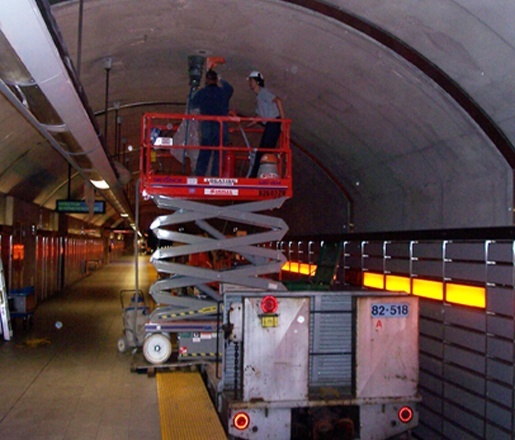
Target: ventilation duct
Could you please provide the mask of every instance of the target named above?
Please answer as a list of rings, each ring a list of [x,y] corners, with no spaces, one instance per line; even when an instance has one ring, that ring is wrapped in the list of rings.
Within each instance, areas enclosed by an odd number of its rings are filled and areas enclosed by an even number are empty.
[[[52,21],[47,2],[41,2],[41,11],[35,0],[4,0],[0,11],[0,90],[43,136],[57,149],[85,180],[105,181],[107,189],[99,190],[104,197],[120,215],[128,216],[129,222],[134,223],[132,209],[118,179],[117,174],[102,145],[89,110],[80,95],[77,82],[72,71],[66,67],[70,65],[69,58],[63,56],[65,51],[54,26],[47,26],[48,22]],[[47,15],[44,19],[42,12]]]

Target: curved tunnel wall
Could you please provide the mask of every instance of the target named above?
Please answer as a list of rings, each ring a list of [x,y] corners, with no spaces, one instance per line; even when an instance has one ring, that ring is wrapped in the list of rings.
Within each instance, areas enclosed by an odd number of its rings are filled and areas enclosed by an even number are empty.
[[[513,221],[513,169],[515,165],[515,150],[511,142],[500,127],[494,122],[483,108],[455,81],[435,64],[397,37],[376,25],[343,9],[335,2],[321,2],[314,0],[285,0],[348,26],[396,54],[424,76],[426,82],[434,82],[441,91],[443,101],[447,101],[448,110],[441,106],[442,114],[454,108],[465,120],[459,124],[467,124],[470,138],[466,142],[474,145],[461,160],[454,157],[454,153],[444,145],[435,144],[432,149],[421,150],[395,158],[389,164],[381,163],[368,168],[376,181],[375,189],[364,197],[360,190],[362,183],[359,178],[353,181],[343,179],[348,186],[348,191],[355,199],[356,231],[379,231],[511,225]],[[454,161],[456,165],[463,164],[459,173],[452,165]],[[386,191],[380,191],[382,179]],[[403,173],[409,178],[401,178]]]
[[[214,53],[226,55],[228,61],[223,74],[234,83],[236,91],[233,101],[236,107],[250,111],[253,103],[244,79],[250,67],[264,69],[271,89],[281,96],[294,123],[292,138],[322,164],[346,191],[348,197],[329,196],[340,211],[347,211],[347,206],[338,206],[343,199],[353,199],[355,231],[377,231],[494,226],[503,226],[512,224],[513,182],[511,144],[482,108],[444,70],[389,31],[341,8],[337,2],[302,1],[240,2],[234,11],[223,10],[227,20],[207,19],[206,10],[217,13],[203,1],[178,5],[153,0],[148,9],[163,11],[163,17],[150,19],[143,10],[139,18],[130,13],[131,1],[123,14],[115,16],[116,8],[107,8],[101,13],[89,7],[84,24],[84,42],[92,41],[92,33],[106,43],[103,54],[85,51],[82,63],[84,85],[95,109],[103,105],[99,88],[99,55],[115,54],[116,63],[111,72],[114,101],[117,93],[126,92],[128,81],[137,81],[138,96],[152,101],[167,97],[183,97],[177,86],[183,82],[184,57],[181,51],[192,51],[203,45]],[[290,224],[297,222],[300,212],[309,213],[315,206],[319,213],[306,221],[314,231],[325,230],[327,224],[320,207],[320,191],[326,191],[317,166],[294,168],[295,179],[316,183],[304,188],[299,186],[289,204],[295,205],[293,219],[285,212],[285,220]],[[146,62],[158,53],[158,48],[151,46],[153,37],[160,40],[160,47],[174,47],[161,62],[168,71],[166,82],[158,83],[160,64],[157,59],[152,63],[153,83],[146,91],[135,70],[139,57]],[[69,3],[55,8],[57,20],[72,49],[76,40],[77,24],[65,21],[77,5]],[[138,45],[130,44],[145,32],[145,53],[137,53]],[[137,30],[125,41],[124,30],[130,25]],[[351,2],[345,7],[359,12],[358,5]],[[111,23],[104,30],[95,20]],[[310,36],[300,44],[297,36]],[[299,154],[297,163],[309,160]],[[130,52],[123,53],[120,47],[130,47]],[[172,18],[173,25],[164,26]],[[117,79],[117,68],[122,76]]]

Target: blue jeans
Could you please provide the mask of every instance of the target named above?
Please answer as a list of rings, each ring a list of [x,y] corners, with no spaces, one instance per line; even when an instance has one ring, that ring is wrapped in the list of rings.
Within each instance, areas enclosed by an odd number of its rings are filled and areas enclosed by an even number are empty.
[[[219,151],[200,149],[195,170],[195,176],[206,176],[207,170],[212,153],[214,152],[212,168],[212,176],[218,176],[219,172]],[[219,135],[220,130],[219,123],[212,121],[203,121],[201,124],[201,146],[219,146],[220,142]]]

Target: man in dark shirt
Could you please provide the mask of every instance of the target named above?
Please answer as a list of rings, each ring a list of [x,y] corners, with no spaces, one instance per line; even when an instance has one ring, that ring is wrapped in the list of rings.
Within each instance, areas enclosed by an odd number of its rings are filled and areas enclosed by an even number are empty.
[[[190,103],[192,108],[199,108],[202,115],[224,116],[228,115],[230,99],[233,93],[233,88],[228,82],[221,79],[219,80],[216,72],[212,70],[208,70],[206,74],[206,86],[197,92],[192,98]],[[220,123],[216,121],[202,121],[201,126],[201,146],[220,146]],[[205,176],[213,150],[200,150],[197,161],[195,172],[196,176]],[[218,151],[214,151],[212,170],[212,176],[219,176],[219,155]],[[228,130],[224,123],[223,132],[223,145],[227,144],[228,138]]]

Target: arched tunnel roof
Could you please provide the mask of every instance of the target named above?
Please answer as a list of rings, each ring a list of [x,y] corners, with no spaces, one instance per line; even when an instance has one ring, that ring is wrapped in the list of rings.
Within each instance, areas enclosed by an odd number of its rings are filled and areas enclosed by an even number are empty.
[[[184,111],[189,89],[187,59],[190,55],[225,57],[226,63],[217,69],[236,89],[230,105],[242,116],[254,113],[254,96],[248,88],[247,76],[253,69],[264,73],[266,86],[282,98],[287,118],[291,118],[294,155],[294,197],[285,205],[283,214],[294,233],[404,230],[473,227],[506,226],[513,223],[514,112],[515,68],[515,35],[510,18],[515,16],[515,3],[444,0],[427,2],[361,0],[337,1],[293,0],[174,0],[114,0],[54,1],[51,7],[42,0],[13,0],[0,7],[2,33],[7,34],[5,21],[18,19],[9,10],[15,4],[38,5],[69,69],[72,64],[79,88],[96,117],[97,131],[106,134],[107,155],[122,162],[135,174],[137,166],[126,146],[139,144],[140,116],[144,111]],[[1,147],[0,152],[0,192],[53,209],[56,200],[83,196],[83,174],[69,171],[68,163],[11,100],[13,78],[4,61],[0,102]],[[37,43],[21,49],[34,65],[47,63]],[[119,215],[112,209],[92,221],[113,224]],[[90,169],[92,164],[84,163],[82,170]]]

